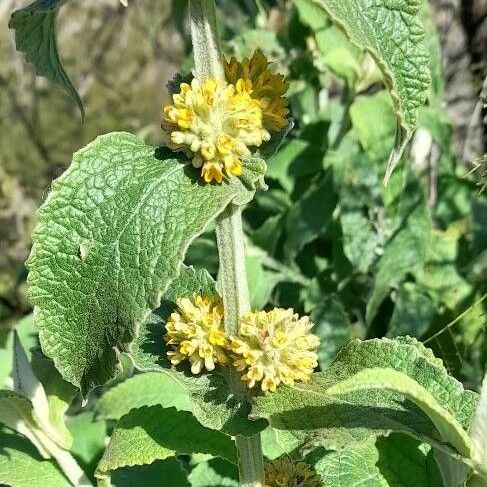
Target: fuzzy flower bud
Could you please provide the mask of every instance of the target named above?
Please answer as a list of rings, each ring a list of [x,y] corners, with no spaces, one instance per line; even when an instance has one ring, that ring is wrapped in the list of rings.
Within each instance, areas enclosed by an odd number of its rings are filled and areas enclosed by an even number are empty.
[[[260,51],[256,51],[253,55],[251,59],[245,58],[242,62],[238,62],[233,56],[229,61],[225,61],[225,72],[228,83],[235,83],[240,79],[245,80],[247,88],[251,97],[258,101],[263,113],[263,122],[264,128],[270,131],[279,131],[287,125],[287,116],[289,112],[287,107],[288,103],[285,95],[289,87],[285,81],[283,75],[274,73],[268,68],[269,63],[264,54]]]
[[[251,97],[252,89],[250,82],[240,79],[231,84],[221,80],[209,78],[202,83],[193,78],[191,84],[181,83],[180,92],[173,95],[173,104],[165,107],[163,113],[162,127],[166,144],[170,149],[184,152],[191,158],[193,166],[201,169],[201,175],[206,182],[215,181],[220,184],[225,176],[241,176],[243,160],[251,155],[251,148],[259,147],[263,142],[270,139],[270,134],[263,126],[263,115],[260,103]]]
[[[242,317],[238,336],[231,337],[229,347],[234,356],[233,364],[238,371],[243,372],[242,379],[251,389],[258,383],[263,391],[276,391],[277,386],[281,383],[292,387],[295,381],[308,381],[317,365],[318,357],[316,351],[319,344],[319,338],[309,332],[314,325],[307,316],[301,318],[290,309],[275,308],[269,312],[263,311],[247,313]]]
[[[228,362],[226,351],[227,342],[223,325],[223,306],[219,296],[202,296],[196,295],[193,299],[185,298],[177,300],[178,309],[171,314],[166,324],[166,334],[164,338],[174,350],[166,352],[172,364],[176,365],[187,359],[191,365],[191,373],[198,374],[204,369],[211,371],[215,368],[215,363],[224,364]]]
[[[304,462],[295,462],[288,457],[283,457],[265,465],[265,480],[264,487],[322,487],[323,483],[314,470]]]

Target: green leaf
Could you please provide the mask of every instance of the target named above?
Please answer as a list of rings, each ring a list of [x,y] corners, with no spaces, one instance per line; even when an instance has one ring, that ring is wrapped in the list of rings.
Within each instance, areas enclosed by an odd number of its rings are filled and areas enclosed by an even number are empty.
[[[387,336],[391,337],[403,335],[408,335],[420,337],[427,331],[433,319],[436,309],[434,301],[424,289],[412,282],[405,282],[399,288],[392,317],[388,327]]]
[[[329,367],[337,352],[350,341],[352,329],[349,320],[342,303],[335,297],[324,302],[313,309],[310,316],[312,320],[316,325],[312,332],[320,338],[320,345],[318,349],[319,363],[322,371]]]
[[[94,420],[94,415],[92,411],[85,411],[73,416],[68,416],[66,420],[67,426],[73,437],[73,444],[70,451],[76,458],[87,472],[93,473],[96,466],[95,462],[100,458],[102,453],[105,448],[106,430],[106,424],[103,422],[98,422]]]
[[[70,483],[63,475],[53,462],[42,459],[32,445],[28,440],[19,435],[0,430],[0,484],[11,487],[71,487]]]
[[[326,372],[315,373],[309,383],[297,384],[294,388],[282,387],[275,393],[257,397],[252,416],[268,418],[272,427],[294,437],[303,444],[319,444],[328,449],[341,448],[374,436],[386,435],[391,431],[401,431],[433,444],[438,443],[438,431],[430,419],[416,406],[399,395],[388,391],[371,391],[354,393],[353,402],[349,397],[346,402],[325,393],[327,389],[365,369],[377,367],[391,368],[408,375],[428,391],[466,430],[469,426],[475,409],[477,397],[475,393],[463,389],[462,385],[447,373],[440,360],[435,358],[430,350],[414,339],[406,337],[394,340],[387,339],[362,341],[354,340],[341,350],[330,368]]]
[[[340,221],[343,234],[343,252],[351,263],[362,273],[366,273],[372,264],[377,260],[379,251],[381,250],[382,238],[379,233],[381,225],[378,216],[378,209],[382,203],[380,191],[380,183],[375,163],[361,152],[357,155],[346,155],[335,162],[333,169],[335,180],[335,187],[339,188]]]
[[[38,438],[39,429],[37,421],[34,417],[34,413],[31,401],[23,395],[13,391],[5,390],[0,390],[0,424],[3,424],[9,428],[20,433],[29,439],[36,447],[43,458],[50,458],[49,454],[42,445]]]
[[[432,223],[426,203],[418,185],[414,183],[407,187],[400,202],[399,211],[399,225],[385,247],[384,252],[377,266],[373,290],[367,304],[366,319],[369,324],[375,316],[381,303],[388,294],[391,287],[399,285],[408,273],[413,273],[421,268],[425,260],[429,245]]]
[[[37,75],[45,77],[62,88],[78,106],[83,120],[85,115],[82,101],[76,89],[64,69],[58,53],[56,30],[56,22],[59,9],[68,0],[37,0],[30,5],[13,13],[8,27],[15,30],[16,49],[24,53],[27,61],[33,64]]]
[[[144,406],[160,405],[165,408],[170,407],[174,407],[178,410],[192,411],[191,402],[187,391],[181,386],[179,382],[170,376],[159,372],[147,372],[130,378],[110,389],[103,395],[96,406],[97,414],[97,418],[102,419],[113,419],[117,420],[134,409]]]
[[[191,487],[239,487],[238,476],[238,469],[233,465],[221,459],[217,458],[199,464],[192,470],[188,477]]]
[[[387,483],[376,466],[376,463],[379,458],[379,454],[373,442],[370,441],[363,444],[354,446],[353,448],[345,448],[335,452],[325,452],[323,448],[314,451],[306,457],[306,461],[310,463],[323,480],[324,485],[336,487],[388,487]]]
[[[49,413],[49,421],[56,433],[62,440],[57,443],[65,449],[69,449],[72,444],[73,439],[65,424],[65,414],[78,391],[71,383],[64,381],[51,360],[44,356],[38,347],[32,350],[32,365],[34,372],[41,382],[46,393]]]
[[[392,434],[386,438],[379,438],[375,444],[379,453],[379,458],[376,465],[381,474],[389,486],[394,487],[443,487],[442,480],[431,447],[425,444],[421,444],[416,440],[404,434]]]
[[[176,367],[172,366],[167,357],[166,343],[163,338],[165,331],[165,320],[174,308],[177,298],[195,294],[212,294],[216,292],[214,283],[210,276],[204,271],[196,271],[190,267],[181,272],[180,276],[173,282],[164,296],[163,304],[157,313],[153,313],[142,327],[139,335],[132,348],[132,357],[135,364],[138,369],[145,372],[152,371],[169,375],[173,379],[189,394],[192,404],[192,411],[195,416],[204,426],[231,434],[243,434],[249,436],[256,434],[267,426],[266,421],[251,421],[246,418],[250,410],[246,390],[237,378],[231,375],[233,371],[217,368],[210,374],[192,375],[187,364],[181,364]],[[234,381],[234,388],[230,388],[230,380]]]
[[[368,51],[376,61],[383,72],[392,95],[394,106],[398,120],[398,127],[396,137],[396,145],[390,157],[386,176],[388,178],[401,157],[405,144],[409,139],[417,124],[417,110],[425,101],[430,79],[428,55],[423,40],[425,30],[421,17],[421,0],[398,0],[392,4],[384,0],[380,0],[372,4],[366,0],[354,0],[350,3],[339,0],[308,0],[318,5],[343,29],[353,43],[359,47]]]
[[[324,232],[331,218],[336,205],[337,198],[334,191],[333,176],[330,170],[327,175],[318,183],[310,187],[292,207],[288,215],[286,223],[286,229],[289,234],[284,246],[284,251],[288,260],[292,260],[303,247]]]
[[[113,487],[153,487],[159,485],[165,485],[173,487],[190,487],[187,477],[181,466],[176,458],[169,458],[162,461],[156,461],[150,465],[146,465],[129,468],[120,469],[114,472],[111,479]]]
[[[453,445],[464,458],[470,458],[472,451],[472,444],[469,437],[460,424],[447,410],[440,405],[429,391],[407,375],[389,368],[370,368],[359,372],[350,378],[336,384],[328,389],[326,393],[332,395],[344,395],[359,391],[374,389],[381,390],[388,390],[402,395],[414,403],[426,413],[440,433],[442,441]]]
[[[237,453],[233,440],[224,434],[204,427],[187,411],[178,411],[174,408],[164,408],[160,406],[151,406],[133,410],[118,422],[103,456],[98,466],[96,476],[103,479],[109,476],[111,471],[126,467],[150,464],[157,460],[163,460],[179,453],[187,454],[196,453],[204,453],[224,458],[233,463],[237,463]]]
[[[80,387],[83,393],[113,377],[117,373],[119,352],[128,351],[140,325],[159,304],[161,296],[179,272],[184,254],[191,241],[231,202],[242,205],[251,199],[265,172],[265,162],[253,159],[246,162],[243,178],[232,178],[220,184],[204,184],[195,169],[184,158],[146,144],[135,136],[127,133],[115,133],[102,136],[74,155],[72,166],[53,184],[53,190],[40,210],[33,238],[34,244],[29,261],[29,296],[35,307],[35,321],[44,353],[54,360],[56,367],[65,379]]]
[[[394,140],[394,114],[390,94],[385,91],[381,91],[371,96],[357,96],[354,100],[350,107],[350,116],[352,124],[357,134],[359,142],[372,160],[382,160],[386,159]]]
[[[246,257],[246,271],[248,283],[250,304],[252,309],[263,309],[268,302],[276,285],[285,280],[282,274],[265,268],[264,265],[264,258],[265,254],[252,247],[248,246]]]
[[[432,233],[431,244],[428,249],[427,259],[425,265],[417,274],[417,282],[427,290],[449,309],[454,310],[472,293],[472,287],[460,273],[458,268],[459,266],[457,262],[460,250],[459,246],[464,244],[459,242],[461,236],[455,227],[450,227],[450,229],[444,232],[436,230]]]

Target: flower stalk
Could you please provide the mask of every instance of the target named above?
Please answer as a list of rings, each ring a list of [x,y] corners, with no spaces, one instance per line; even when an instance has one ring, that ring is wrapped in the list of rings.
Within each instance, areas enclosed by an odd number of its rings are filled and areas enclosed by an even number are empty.
[[[224,313],[225,331],[228,336],[238,334],[239,319],[244,313],[250,310],[245,264],[244,239],[240,208],[231,203],[222,213],[217,220],[217,240],[218,244]],[[222,55],[216,20],[216,10],[214,0],[190,0],[191,29],[195,68],[195,77],[201,83],[207,78],[224,79],[225,75]],[[246,437],[238,435],[235,439],[239,457],[239,464],[240,486],[245,487],[262,487],[264,479],[263,457],[260,436]]]

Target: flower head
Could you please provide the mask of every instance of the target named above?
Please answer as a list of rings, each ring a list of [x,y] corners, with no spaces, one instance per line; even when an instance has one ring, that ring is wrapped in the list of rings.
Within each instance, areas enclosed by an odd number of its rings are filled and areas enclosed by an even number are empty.
[[[216,363],[224,364],[228,362],[226,351],[227,344],[223,324],[223,306],[219,296],[202,296],[196,295],[193,299],[185,298],[177,300],[178,309],[171,314],[166,324],[166,334],[164,338],[174,350],[166,352],[173,365],[177,365],[184,360],[189,359],[192,373],[197,375],[203,369],[210,371],[214,369]]]
[[[268,69],[269,63],[264,54],[260,51],[256,51],[250,60],[246,57],[242,62],[238,62],[233,56],[229,61],[225,61],[225,72],[228,83],[235,83],[240,79],[245,80],[247,87],[252,98],[258,101],[263,113],[263,124],[266,129],[272,131],[278,131],[284,128],[287,124],[286,116],[288,115],[287,100],[285,96],[289,86],[284,80],[284,76],[280,74],[275,74]]]
[[[173,150],[184,151],[192,160],[194,166],[201,169],[201,174],[206,182],[216,181],[221,183],[224,173],[228,176],[241,176],[243,160],[251,154],[250,147],[257,147],[270,138],[270,134],[263,126],[263,116],[260,103],[251,97],[251,88],[246,80],[240,79],[231,84],[224,81],[210,78],[201,83],[194,78],[190,84],[184,83],[180,84],[180,92],[173,95],[173,104],[164,107],[162,126],[167,146]]]
[[[265,465],[265,482],[264,487],[322,487],[323,483],[314,470],[304,462],[295,462],[287,457],[283,457]]]
[[[290,309],[275,308],[269,312],[262,311],[256,312],[249,312],[242,317],[238,336],[230,338],[229,348],[234,354],[234,365],[238,371],[244,372],[242,379],[251,389],[258,382],[263,391],[271,390],[273,393],[281,382],[292,387],[295,381],[308,381],[317,363],[318,357],[316,351],[319,344],[318,337],[308,332],[314,326],[307,316],[301,318]]]

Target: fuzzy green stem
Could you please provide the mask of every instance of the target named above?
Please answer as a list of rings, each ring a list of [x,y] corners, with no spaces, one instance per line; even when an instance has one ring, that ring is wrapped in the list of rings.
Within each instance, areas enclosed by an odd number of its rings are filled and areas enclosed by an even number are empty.
[[[220,41],[217,27],[215,1],[213,0],[190,0],[190,20],[194,59],[195,76],[200,82],[209,77],[224,79],[224,73]]]
[[[244,313],[250,310],[245,264],[244,238],[240,207],[230,204],[217,219],[216,231],[218,244],[220,267],[221,287],[224,309],[225,330],[227,335],[234,335],[238,333],[239,319]],[[215,0],[190,0],[191,28],[195,70],[195,76],[200,82],[209,77],[224,79],[224,74],[223,62],[217,26]],[[259,487],[263,485],[264,470],[260,435],[245,437],[240,435],[235,438],[239,459],[239,466],[240,486],[245,487]],[[232,389],[237,390],[241,384],[231,384]]]

